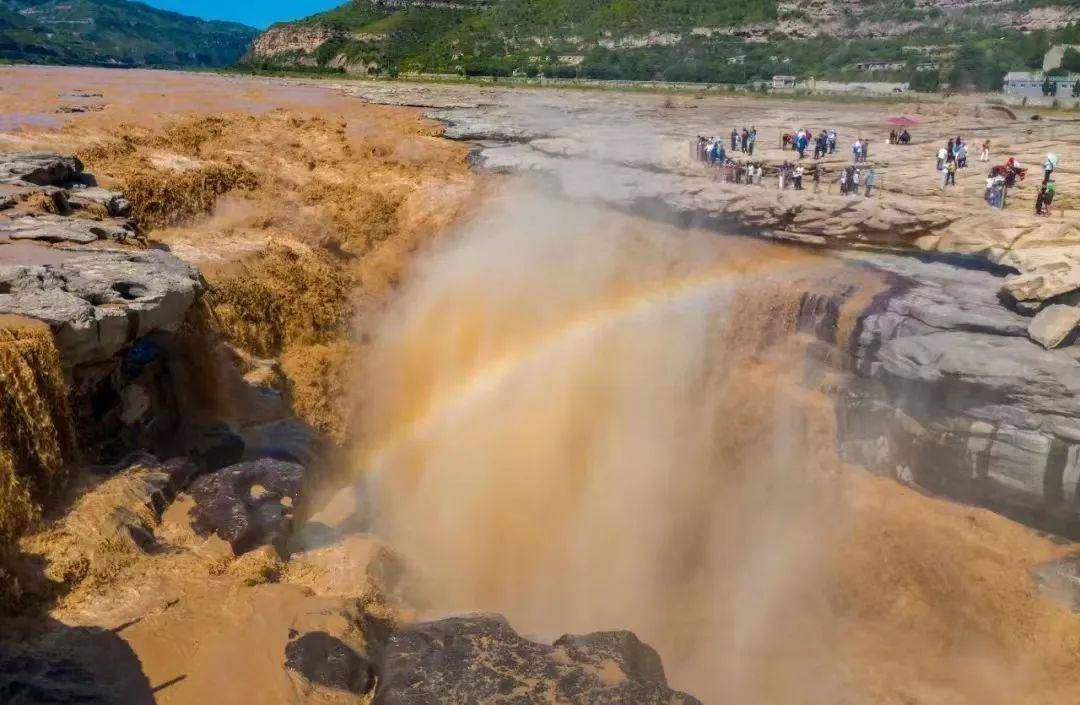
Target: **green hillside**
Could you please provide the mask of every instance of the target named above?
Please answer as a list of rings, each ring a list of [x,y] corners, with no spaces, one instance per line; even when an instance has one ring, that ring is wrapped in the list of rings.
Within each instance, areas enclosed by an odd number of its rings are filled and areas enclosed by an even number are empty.
[[[0,0],[0,60],[39,63],[174,67],[223,66],[233,64],[241,57],[257,34],[257,29],[234,23],[205,21],[126,0]]]
[[[833,78],[866,78],[857,66],[870,60],[895,63],[889,71],[871,77],[882,80],[915,80],[930,87],[952,76],[958,84],[992,88],[1008,70],[1035,67],[1050,44],[1077,36],[1078,0],[1011,0],[991,5],[972,0],[851,0],[796,0],[781,5],[773,0],[356,0],[335,9],[297,22],[276,25],[258,39],[244,61],[251,68],[391,74],[412,71],[477,75],[538,75],[616,79],[721,82],[765,80],[778,73]],[[1026,26],[1027,15],[1034,7],[1057,14],[1057,24],[1033,31]]]

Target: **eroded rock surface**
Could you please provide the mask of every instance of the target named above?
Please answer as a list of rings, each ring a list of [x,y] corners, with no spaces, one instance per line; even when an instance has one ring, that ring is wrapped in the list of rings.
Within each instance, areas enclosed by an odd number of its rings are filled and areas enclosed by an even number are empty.
[[[44,321],[53,329],[64,365],[69,367],[111,357],[127,345],[156,330],[172,330],[182,322],[189,308],[204,290],[205,284],[197,271],[177,258],[163,251],[100,250],[94,251],[69,250],[51,256],[57,261],[38,265],[7,264],[0,258],[0,313],[15,314]]]
[[[298,464],[268,458],[234,465],[204,476],[195,481],[189,491],[197,503],[192,512],[192,526],[203,536],[214,534],[229,542],[237,556],[263,544],[274,544],[285,539],[292,526],[293,508],[300,498],[304,467]]]
[[[59,186],[75,180],[83,171],[83,165],[77,157],[52,153],[0,153],[0,183],[22,183]]]
[[[579,636],[564,636],[550,646],[521,638],[501,616],[477,615],[451,618],[408,626],[391,635],[382,659],[379,685],[375,700],[376,705],[469,705],[482,702],[501,702],[539,705],[548,702],[589,703],[595,705],[694,705],[699,700],[669,688],[659,655],[630,632],[608,632]]]
[[[124,243],[137,235],[127,223],[120,221],[98,221],[81,218],[72,218],[45,214],[33,216],[25,216],[5,222],[0,222],[0,235],[5,235],[12,240],[32,240],[49,243],[60,243],[65,242],[87,244],[102,240]]]

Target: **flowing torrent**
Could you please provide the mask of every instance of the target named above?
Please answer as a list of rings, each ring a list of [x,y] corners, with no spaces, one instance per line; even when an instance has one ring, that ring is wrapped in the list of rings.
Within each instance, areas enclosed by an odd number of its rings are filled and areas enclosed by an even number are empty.
[[[822,629],[807,622],[819,600],[814,589],[826,519],[836,521],[835,496],[822,480],[836,468],[830,407],[785,380],[791,366],[784,334],[793,332],[798,297],[784,297],[783,281],[818,266],[818,258],[765,245],[650,225],[516,191],[500,197],[467,232],[459,233],[430,255],[374,332],[362,396],[359,465],[374,500],[373,529],[400,550],[422,576],[419,592],[430,614],[469,610],[501,611],[518,628],[539,638],[597,629],[630,628],[659,648],[675,684],[712,702],[743,702],[757,687],[766,653],[784,646],[774,630],[785,622],[784,640]],[[827,655],[818,645],[799,656],[805,671],[793,691],[809,696],[804,680]]]

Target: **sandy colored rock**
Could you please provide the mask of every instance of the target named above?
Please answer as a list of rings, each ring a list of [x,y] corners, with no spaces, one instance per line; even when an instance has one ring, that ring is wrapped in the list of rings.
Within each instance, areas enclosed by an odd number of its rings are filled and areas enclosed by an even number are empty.
[[[125,223],[119,222],[98,221],[79,218],[71,218],[54,215],[39,215],[18,218],[8,222],[0,222],[0,235],[5,235],[12,240],[32,240],[50,243],[73,243],[86,244],[101,240],[108,240],[122,244],[135,237],[136,233]]]
[[[1080,308],[1074,306],[1060,305],[1051,305],[1039,312],[1032,320],[1028,329],[1029,337],[1048,349],[1056,348],[1064,343],[1080,324]]]

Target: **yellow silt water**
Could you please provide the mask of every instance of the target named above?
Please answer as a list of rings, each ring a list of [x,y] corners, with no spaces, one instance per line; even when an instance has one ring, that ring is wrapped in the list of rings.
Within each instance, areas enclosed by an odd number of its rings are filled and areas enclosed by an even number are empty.
[[[75,451],[75,435],[71,420],[67,384],[61,366],[60,358],[50,330],[43,324],[22,318],[0,317],[0,543],[12,540],[39,514],[41,499],[57,488]]]

